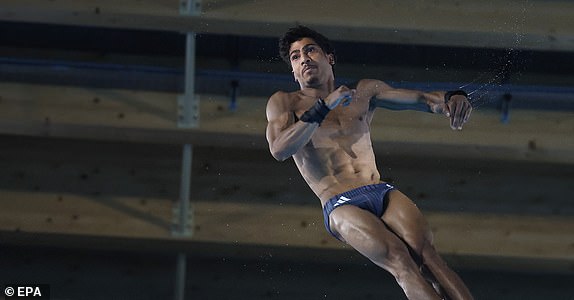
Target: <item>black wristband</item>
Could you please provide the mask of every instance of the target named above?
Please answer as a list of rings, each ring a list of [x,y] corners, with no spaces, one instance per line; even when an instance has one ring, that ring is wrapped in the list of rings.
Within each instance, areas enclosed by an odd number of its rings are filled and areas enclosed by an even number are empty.
[[[468,98],[468,94],[465,91],[461,90],[451,90],[453,91],[448,91],[444,96],[445,103],[447,103],[450,99],[452,96],[457,95],[462,95]]]
[[[316,123],[321,124],[321,123],[324,119],[330,110],[326,104],[323,99],[319,98],[313,107],[312,107],[304,113],[302,115],[300,119],[301,121],[309,123]]]

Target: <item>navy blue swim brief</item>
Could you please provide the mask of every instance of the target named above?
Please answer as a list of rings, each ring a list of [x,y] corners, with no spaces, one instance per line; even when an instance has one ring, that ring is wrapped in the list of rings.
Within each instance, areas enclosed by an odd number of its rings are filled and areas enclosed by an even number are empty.
[[[337,195],[328,200],[323,209],[325,227],[330,234],[339,239],[339,237],[331,231],[329,221],[329,216],[332,211],[338,207],[344,205],[353,205],[371,212],[375,215],[380,218],[383,214],[387,204],[385,196],[389,190],[395,189],[392,185],[385,183],[380,183],[360,187]]]

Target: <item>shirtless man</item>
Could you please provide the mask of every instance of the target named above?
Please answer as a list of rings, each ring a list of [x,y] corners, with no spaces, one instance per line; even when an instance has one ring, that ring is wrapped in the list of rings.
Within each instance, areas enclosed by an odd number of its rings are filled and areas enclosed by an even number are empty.
[[[370,124],[375,108],[380,107],[395,109],[416,109],[444,115],[450,118],[450,128],[461,130],[472,109],[465,93],[461,91],[427,93],[413,90],[395,89],[382,81],[369,79],[360,80],[353,88],[343,86],[335,87],[333,68],[335,61],[334,51],[327,38],[303,25],[289,30],[280,40],[280,55],[291,66],[294,78],[300,85],[300,91],[288,93],[279,91],[270,97],[266,110],[268,122],[266,134],[272,156],[281,162],[292,156],[300,172],[323,206],[326,230],[336,238],[348,244],[377,265],[392,274],[409,299],[472,299],[470,292],[459,277],[447,266],[434,248],[430,228],[420,211],[409,198],[389,184],[382,182],[376,166],[370,135]]]

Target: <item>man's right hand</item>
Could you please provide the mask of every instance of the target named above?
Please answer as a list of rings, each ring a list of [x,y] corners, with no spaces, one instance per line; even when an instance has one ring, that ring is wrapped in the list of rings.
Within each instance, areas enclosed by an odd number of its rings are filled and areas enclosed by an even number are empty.
[[[324,99],[325,103],[328,107],[331,110],[341,104],[344,106],[346,106],[350,104],[356,92],[356,89],[350,89],[346,86],[342,85],[330,94]]]

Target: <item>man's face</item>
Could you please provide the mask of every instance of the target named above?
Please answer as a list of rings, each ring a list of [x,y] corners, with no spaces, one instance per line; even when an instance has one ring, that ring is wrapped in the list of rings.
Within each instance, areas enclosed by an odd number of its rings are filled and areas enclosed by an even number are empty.
[[[332,66],[334,63],[334,59],[333,55],[324,53],[320,46],[316,44],[314,40],[310,38],[303,38],[300,40],[292,43],[289,51],[290,55],[290,60],[295,80],[303,87],[312,87],[324,84],[331,78],[333,77]]]

